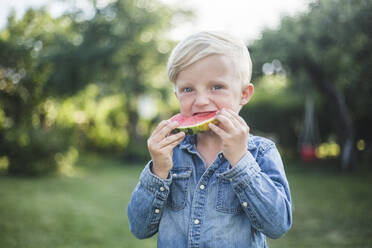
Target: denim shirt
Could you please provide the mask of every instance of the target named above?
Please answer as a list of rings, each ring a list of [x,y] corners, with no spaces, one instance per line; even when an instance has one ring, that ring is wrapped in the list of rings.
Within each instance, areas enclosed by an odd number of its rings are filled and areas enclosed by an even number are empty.
[[[173,152],[173,167],[167,179],[159,178],[151,172],[152,161],[147,164],[134,191],[127,210],[130,230],[138,239],[147,238],[158,233],[158,247],[194,248],[245,247],[267,247],[265,237],[278,238],[288,231],[292,223],[291,200],[289,188],[281,158],[275,144],[269,140],[258,136],[250,135],[248,143],[248,153],[232,168],[222,153],[218,154],[215,161],[207,168],[196,148],[196,135],[186,136]]]

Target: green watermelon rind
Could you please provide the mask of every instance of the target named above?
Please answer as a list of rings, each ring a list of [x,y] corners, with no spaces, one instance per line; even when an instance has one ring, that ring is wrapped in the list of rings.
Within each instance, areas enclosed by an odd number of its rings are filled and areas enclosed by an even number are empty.
[[[174,134],[182,131],[183,132],[187,135],[192,135],[197,134],[203,132],[209,131],[210,129],[208,125],[210,124],[208,123],[212,123],[216,125],[218,124],[218,120],[217,120],[214,118],[212,118],[196,125],[191,126],[187,126],[175,128],[172,132]]]

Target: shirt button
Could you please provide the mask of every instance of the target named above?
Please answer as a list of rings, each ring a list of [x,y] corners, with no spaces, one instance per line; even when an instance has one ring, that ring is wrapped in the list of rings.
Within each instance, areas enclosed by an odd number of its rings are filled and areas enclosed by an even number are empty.
[[[160,188],[160,192],[161,190],[163,192],[165,189],[162,185]]]
[[[223,159],[223,154],[220,154],[219,157],[221,159]]]
[[[242,203],[243,207],[247,207],[248,205],[248,203],[246,202],[244,202]]]
[[[175,173],[174,172],[173,177],[176,177],[178,175]]]
[[[155,209],[155,213],[157,214],[161,212],[160,211],[159,209]]]
[[[201,222],[197,219],[195,219],[194,221],[194,225],[195,223],[196,225],[200,223]]]
[[[205,189],[205,186],[204,185],[200,185],[200,189],[203,190]]]

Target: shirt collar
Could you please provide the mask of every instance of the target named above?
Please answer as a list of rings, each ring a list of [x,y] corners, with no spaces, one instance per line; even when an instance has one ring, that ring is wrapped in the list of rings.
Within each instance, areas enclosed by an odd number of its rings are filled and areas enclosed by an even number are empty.
[[[190,151],[194,146],[195,148],[196,140],[196,135],[188,135],[181,141],[180,146],[180,148],[183,149],[188,149]]]
[[[195,143],[196,145],[196,135],[188,135],[181,141],[180,145],[180,149],[186,149],[190,151],[194,151],[196,148]],[[251,134],[249,134],[248,145],[248,150],[253,150],[257,148],[256,144],[254,143],[253,138],[254,136]]]

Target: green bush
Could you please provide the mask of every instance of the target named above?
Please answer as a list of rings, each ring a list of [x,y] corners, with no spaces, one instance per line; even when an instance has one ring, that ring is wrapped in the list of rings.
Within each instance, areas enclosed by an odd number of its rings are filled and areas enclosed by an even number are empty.
[[[8,164],[7,172],[12,175],[25,175],[38,176],[54,172],[58,169],[58,164],[55,155],[58,153],[66,153],[70,145],[70,141],[69,137],[71,137],[70,131],[53,127],[49,128],[32,128],[28,129],[14,128],[9,130],[5,133],[4,138],[0,145],[2,151],[0,155],[7,156]]]
[[[299,131],[303,117],[303,99],[302,95],[291,92],[288,86],[289,85],[288,78],[284,76],[273,75],[260,77],[255,84],[255,92],[250,102],[242,109],[241,114],[242,116],[250,127],[253,134],[261,135],[273,139],[287,155],[292,157],[295,153],[293,148],[297,146]]]

